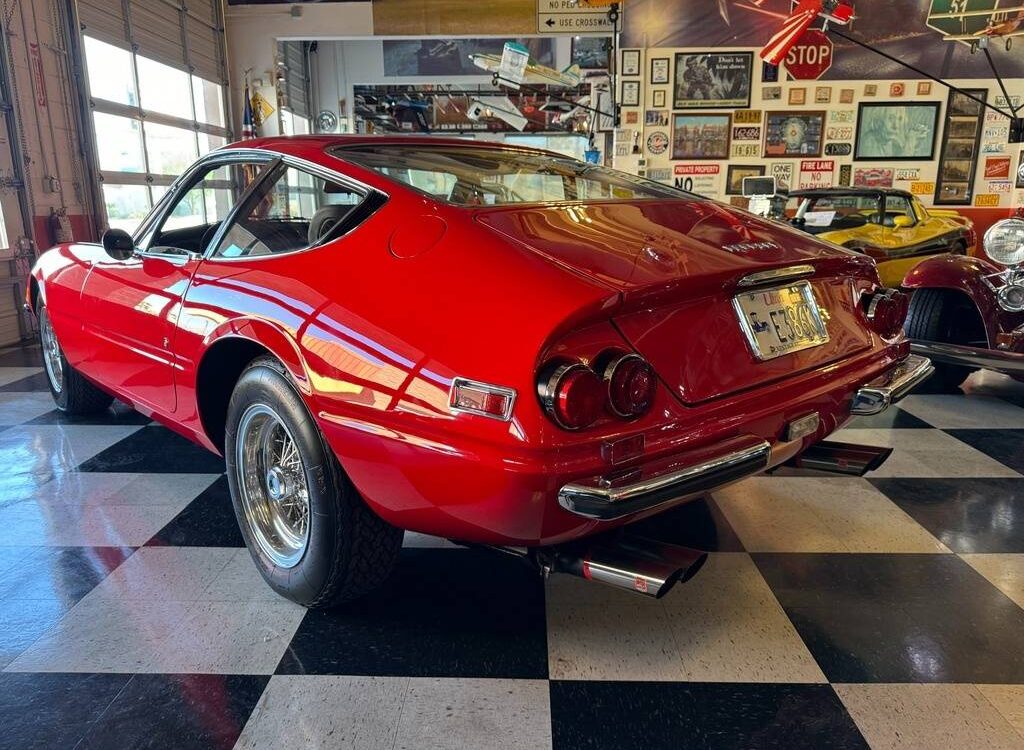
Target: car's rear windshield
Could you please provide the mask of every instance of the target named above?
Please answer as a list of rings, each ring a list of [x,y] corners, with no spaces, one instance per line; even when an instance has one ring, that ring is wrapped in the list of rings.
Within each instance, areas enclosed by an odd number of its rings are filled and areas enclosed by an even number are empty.
[[[336,157],[372,170],[449,203],[468,206],[499,205],[554,201],[628,201],[650,199],[676,199],[697,197],[669,186],[599,166],[556,155],[502,148],[443,146],[439,147],[382,145],[378,146],[341,147],[332,151]]]

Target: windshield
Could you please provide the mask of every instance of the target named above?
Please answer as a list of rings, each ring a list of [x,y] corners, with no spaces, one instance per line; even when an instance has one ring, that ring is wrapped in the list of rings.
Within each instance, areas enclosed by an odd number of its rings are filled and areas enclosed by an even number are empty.
[[[880,194],[837,195],[804,196],[794,199],[799,202],[795,214],[794,222],[810,231],[835,231],[854,228],[871,223],[880,223],[882,201]]]
[[[436,198],[456,205],[479,206],[555,201],[599,201],[698,198],[693,195],[659,183],[565,157],[503,148],[445,146],[426,147],[420,146],[383,145],[339,148],[332,151],[336,157],[378,172]]]

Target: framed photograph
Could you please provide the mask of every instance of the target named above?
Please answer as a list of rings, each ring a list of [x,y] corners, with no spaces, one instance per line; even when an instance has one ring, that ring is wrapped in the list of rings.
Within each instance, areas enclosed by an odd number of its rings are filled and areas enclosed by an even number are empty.
[[[970,205],[973,198],[974,186],[983,128],[983,102],[987,100],[989,89],[967,89],[963,91],[949,91],[943,139],[939,155],[938,174],[934,199],[935,205]]]
[[[624,76],[640,76],[640,50],[623,50],[621,54],[621,68],[620,73]]]
[[[622,86],[622,94],[621,105],[625,107],[635,106],[639,106],[640,92],[640,81],[623,81]]]
[[[731,114],[682,114],[678,113],[673,116],[672,160],[725,160],[729,158],[731,122]]]
[[[649,109],[645,111],[645,125],[650,126],[663,127],[667,127],[669,123],[669,114],[667,110]]]
[[[753,166],[729,165],[727,174],[726,191],[726,195],[742,195],[742,186],[743,178],[763,176],[767,173],[765,165]]]
[[[878,103],[861,103],[859,108],[854,153],[854,161],[887,160],[931,160],[934,154],[940,109],[939,102],[915,102],[905,103],[882,102]]]
[[[655,85],[658,84],[668,84],[670,73],[670,58],[652,58],[651,63],[650,83]]]
[[[793,88],[789,90],[788,102],[790,106],[806,104],[807,98],[807,89],[802,87],[798,88]]]
[[[864,89],[864,97],[875,97],[877,94],[877,84],[865,84]]]
[[[822,152],[822,144],[826,112],[781,111],[766,113],[765,136],[765,157],[819,157]]]
[[[820,86],[815,88],[815,104],[827,104],[831,103],[832,97],[832,91],[831,87],[826,87]]]
[[[741,109],[750,107],[753,52],[716,53],[679,53],[675,54],[674,99],[673,108],[678,109],[701,109],[718,108]]]
[[[842,89],[839,98],[839,102],[843,104],[851,104],[854,102],[855,94],[855,89]]]
[[[582,69],[589,70],[607,70],[609,66],[611,47],[611,37],[581,37],[577,36],[572,38],[571,55],[571,63],[577,65]]]
[[[652,99],[652,106],[655,108],[660,108],[665,107],[666,97],[666,93],[664,89],[653,90]]]
[[[927,96],[931,94],[932,88],[932,81],[922,81],[917,83],[917,95],[922,96]]]
[[[782,86],[767,86],[762,88],[762,99],[766,101],[777,101],[782,99]]]
[[[963,93],[959,92],[952,92],[949,100],[948,116],[953,117],[979,117],[982,113],[983,107],[980,102],[963,94],[968,93],[973,96],[977,96],[979,90],[970,90]],[[987,98],[987,90],[984,90],[985,94],[982,98]]]
[[[764,61],[762,64],[762,83],[776,83],[779,79],[779,66]]]

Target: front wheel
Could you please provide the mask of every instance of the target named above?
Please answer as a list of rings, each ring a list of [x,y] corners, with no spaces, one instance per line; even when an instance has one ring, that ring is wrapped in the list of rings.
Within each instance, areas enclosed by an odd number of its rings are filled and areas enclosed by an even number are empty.
[[[943,289],[919,289],[913,293],[905,326],[905,332],[910,339],[969,346],[984,344],[986,338],[983,324],[976,308],[969,298],[956,291]],[[934,375],[918,390],[936,393],[958,393],[960,386],[976,368],[934,362]]]
[[[279,361],[263,357],[250,364],[240,377],[229,402],[225,448],[227,472],[234,508],[244,538],[257,567],[270,586],[282,596],[310,608],[328,607],[356,599],[383,583],[396,565],[403,532],[383,521],[368,508],[324,442],[317,428]]]
[[[56,406],[63,413],[74,416],[98,413],[107,409],[113,401],[113,397],[95,386],[69,364],[60,346],[53,328],[46,305],[41,304],[38,309],[39,333],[44,369],[46,373],[48,386]]]

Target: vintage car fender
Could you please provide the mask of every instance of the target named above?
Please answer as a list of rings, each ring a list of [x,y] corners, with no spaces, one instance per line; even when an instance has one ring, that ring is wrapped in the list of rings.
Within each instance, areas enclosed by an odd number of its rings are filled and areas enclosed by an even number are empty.
[[[956,290],[968,296],[977,308],[984,324],[989,345],[994,346],[999,329],[998,322],[1001,312],[995,293],[984,281],[983,277],[998,273],[1000,269],[984,259],[970,256],[950,255],[941,255],[921,262],[910,271],[903,280],[902,287],[907,290],[914,290],[927,288]]]

